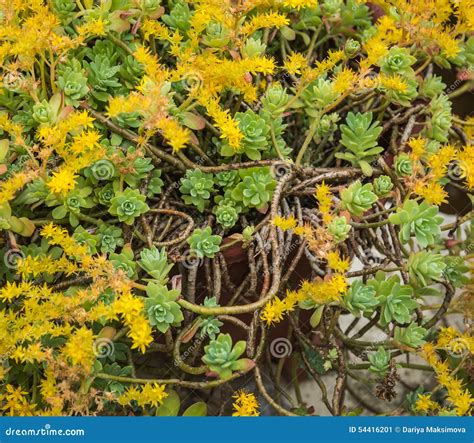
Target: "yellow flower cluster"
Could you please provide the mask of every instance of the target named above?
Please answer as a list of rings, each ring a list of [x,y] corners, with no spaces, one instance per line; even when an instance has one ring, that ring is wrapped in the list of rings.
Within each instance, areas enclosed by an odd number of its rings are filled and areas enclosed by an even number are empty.
[[[294,310],[296,306],[299,302],[304,300],[303,294],[299,291],[291,291],[287,290],[286,297],[282,300],[277,296],[273,297],[269,302],[268,301],[262,310],[260,316],[261,320],[268,326],[278,323],[282,320],[285,314]]]
[[[318,305],[328,304],[334,302],[340,302],[342,295],[346,293],[349,285],[344,275],[340,273],[336,273],[323,279],[319,277],[312,282],[305,281],[303,282],[299,291],[301,293],[305,300],[310,300]]]
[[[297,227],[297,221],[293,216],[285,217],[287,218],[280,216],[276,216],[272,221],[273,225],[277,227],[283,231],[291,230]]]
[[[319,210],[322,214],[324,223],[329,223],[332,219],[331,209],[332,205],[332,194],[329,186],[324,183],[316,187],[315,196],[318,202],[319,206]]]
[[[144,304],[142,300],[136,297],[130,292],[125,292],[114,302],[113,307],[114,314],[121,316],[125,324],[129,329],[128,336],[133,340],[132,348],[137,349],[144,353],[149,344],[153,341],[152,330],[148,320],[144,315]]]
[[[226,140],[232,148],[238,151],[243,135],[237,123],[230,115],[229,110],[223,110],[215,99],[211,99],[204,103],[208,114],[214,121],[216,126],[221,132],[220,138]]]
[[[138,406],[143,407],[148,406],[155,407],[160,406],[168,395],[165,391],[165,386],[155,383],[146,383],[140,388],[133,386],[129,387],[117,400],[120,405],[129,405],[133,402],[136,402]]]
[[[261,13],[257,14],[240,28],[241,34],[246,35],[250,35],[256,31],[263,28],[269,28],[273,27],[280,28],[289,24],[288,18],[283,14],[276,12],[270,12],[266,13]]]
[[[456,178],[463,179],[465,184],[469,189],[473,189],[474,185],[474,159],[473,161],[474,148],[470,145],[459,148],[449,144],[442,146],[435,153],[426,153],[427,140],[422,137],[418,137],[409,139],[408,144],[411,151],[410,156],[415,162],[415,170],[420,177],[413,180],[412,189],[416,194],[422,197],[428,202],[432,204],[439,205],[447,200],[447,193],[442,184],[443,179],[447,176],[452,179],[449,175],[450,167],[455,172]],[[424,163],[428,171],[426,174],[420,162]]]
[[[463,334],[451,327],[441,329],[437,342],[435,344],[429,343],[425,344],[422,349],[422,356],[428,362],[435,372],[439,386],[446,390],[446,400],[456,414],[461,416],[470,414],[474,399],[467,388],[463,385],[463,381],[455,376],[456,370],[451,370],[448,363],[448,360],[444,361],[439,358],[436,350],[446,350],[459,356],[470,353],[474,350],[472,337]],[[431,400],[429,395],[419,396],[414,408],[420,412],[426,413],[438,411],[439,414],[449,413],[451,409],[448,407],[443,408],[440,404]]]
[[[340,301],[343,294],[346,293],[349,286],[344,274],[348,269],[350,265],[348,261],[341,259],[337,252],[328,253],[328,265],[335,272],[324,279],[318,278],[311,282],[304,281],[298,291],[292,291],[288,290],[284,299],[275,296],[265,305],[261,312],[260,318],[269,326],[280,322],[286,313],[293,311],[298,303],[305,301],[311,301],[315,304],[322,305]]]
[[[94,344],[94,336],[92,331],[85,327],[81,327],[74,332],[62,349],[62,354],[74,365],[82,366],[85,370],[90,370],[95,359],[93,344]]]
[[[29,416],[34,415],[35,405],[28,402],[27,396],[27,392],[21,390],[21,388],[17,388],[10,384],[7,384],[4,390],[4,394],[0,394],[0,409],[4,415],[11,416]]]
[[[235,416],[259,416],[259,405],[257,399],[253,393],[248,393],[243,390],[239,390],[232,396],[235,400],[233,404],[234,411],[232,415]]]

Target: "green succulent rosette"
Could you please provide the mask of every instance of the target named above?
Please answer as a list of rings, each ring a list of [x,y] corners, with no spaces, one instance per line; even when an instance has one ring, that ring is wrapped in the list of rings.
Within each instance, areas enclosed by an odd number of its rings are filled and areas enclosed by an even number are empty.
[[[429,205],[425,200],[420,205],[414,200],[406,200],[402,208],[398,208],[397,213],[389,216],[390,222],[401,227],[399,236],[401,243],[407,243],[413,235],[422,248],[434,244],[441,234],[440,226],[443,221],[443,217],[438,215],[438,207]]]
[[[192,253],[195,254],[198,258],[202,258],[206,257],[213,258],[219,250],[223,238],[218,235],[213,235],[211,227],[207,227],[203,229],[195,229],[192,234],[187,241],[190,246]]]
[[[373,187],[372,183],[367,183],[363,185],[360,181],[356,181],[347,188],[341,191],[342,206],[355,216],[361,216],[366,211],[370,209],[373,203],[377,202],[377,196],[373,191]]]
[[[135,189],[127,188],[125,191],[116,193],[115,196],[111,200],[111,205],[109,209],[110,214],[117,216],[120,221],[128,225],[132,225],[135,219],[146,212],[150,209],[145,202],[146,196],[142,195],[139,191]]]
[[[154,282],[150,282],[147,284],[146,291],[147,297],[144,302],[145,308],[150,324],[155,327],[161,332],[164,333],[172,326],[179,326],[184,319],[180,306],[176,301],[180,295],[179,291],[166,289],[166,286]]]
[[[204,347],[205,353],[202,359],[204,363],[208,366],[210,370],[218,374],[221,379],[229,379],[234,371],[242,371],[249,368],[251,361],[245,358],[239,359],[246,349],[246,341],[238,341],[234,346],[230,334],[226,334],[220,333],[216,339],[211,340],[210,344]]]

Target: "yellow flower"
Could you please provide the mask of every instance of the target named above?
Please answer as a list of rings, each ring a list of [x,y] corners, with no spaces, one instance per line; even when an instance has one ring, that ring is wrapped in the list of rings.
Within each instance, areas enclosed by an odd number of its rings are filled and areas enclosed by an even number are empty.
[[[287,7],[299,10],[305,8],[315,8],[319,5],[317,0],[283,0],[283,5]]]
[[[414,192],[425,199],[428,203],[436,205],[440,205],[442,203],[447,201],[447,193],[442,186],[438,183],[434,181],[427,183],[422,181],[418,181],[415,185]]]
[[[292,75],[301,74],[303,68],[307,67],[307,61],[304,55],[300,53],[293,53],[285,60],[284,64],[284,68]]]
[[[130,330],[127,335],[133,340],[132,349],[139,349],[141,353],[145,353],[147,347],[153,342],[152,329],[147,319],[143,315],[135,318],[130,322],[126,322],[130,328]]]
[[[339,73],[337,73],[333,80],[333,88],[336,92],[340,93],[344,93],[351,89],[356,79],[356,75],[351,69],[347,68],[343,68]]]
[[[176,120],[169,118],[159,120],[157,125],[160,129],[164,137],[172,147],[174,152],[176,152],[184,148],[190,141],[190,132],[187,128],[183,128]]]
[[[239,390],[232,396],[235,400],[233,404],[234,411],[232,415],[235,416],[259,416],[259,406],[256,398],[253,393],[248,393],[243,390]]]
[[[415,409],[417,412],[421,412],[425,413],[429,412],[438,408],[439,406],[436,402],[432,401],[429,394],[418,394],[418,398],[415,404]]]
[[[350,264],[349,260],[345,259],[341,259],[339,253],[336,251],[332,252],[328,252],[327,259],[329,267],[333,270],[340,273],[344,273],[349,269],[350,265]]]
[[[448,396],[448,400],[454,405],[456,414],[459,416],[467,415],[471,408],[471,406],[474,402],[474,400],[467,389],[453,395]]]
[[[76,182],[77,174],[69,168],[63,167],[57,171],[52,173],[52,178],[48,181],[47,185],[50,190],[56,194],[65,195],[69,192],[74,189]]]
[[[261,312],[260,317],[262,321],[266,323],[267,326],[270,326],[275,323],[279,323],[283,318],[283,316],[287,309],[285,302],[281,300],[276,295],[273,299],[266,303],[264,307]]]
[[[250,21],[246,23],[241,27],[240,32],[244,35],[248,35],[253,34],[256,30],[264,28],[269,28],[273,27],[280,28],[289,24],[288,18],[284,15],[280,13],[276,12],[267,12],[269,13],[256,14]]]
[[[104,21],[100,18],[96,20],[92,20],[81,25],[77,27],[77,31],[80,36],[83,37],[98,36],[102,36],[106,34],[106,30]]]
[[[297,222],[293,215],[292,215],[287,218],[279,216],[276,216],[273,220],[273,225],[277,227],[283,231],[285,231],[293,229],[297,226]]]
[[[134,400],[140,407],[144,407],[148,405],[155,407],[161,405],[163,401],[169,394],[165,392],[165,386],[155,383],[147,383],[140,389],[135,386],[128,388],[118,399],[119,404],[124,405],[131,404]]]
[[[315,196],[319,204],[319,208],[320,212],[324,215],[328,215],[330,211],[332,204],[332,195],[329,186],[322,182],[322,184],[316,187]]]
[[[415,160],[420,160],[423,155],[425,154],[426,144],[427,140],[423,138],[419,136],[420,137],[413,138],[413,137],[409,139],[408,144],[412,152],[411,153],[411,157]]]
[[[398,92],[403,93],[407,91],[408,86],[404,79],[398,75],[388,76],[380,74],[379,76],[380,86],[386,89],[391,90]]]
[[[74,332],[62,349],[63,355],[69,359],[73,365],[78,365],[82,366],[86,369],[90,369],[95,358],[93,346],[94,339],[94,335],[92,331],[85,327],[81,327]]]

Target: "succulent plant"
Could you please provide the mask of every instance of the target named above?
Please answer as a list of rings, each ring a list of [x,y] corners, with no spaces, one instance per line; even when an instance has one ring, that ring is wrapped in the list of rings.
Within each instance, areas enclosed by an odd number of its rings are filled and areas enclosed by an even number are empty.
[[[469,281],[468,273],[469,269],[465,264],[464,258],[460,256],[448,256],[445,258],[446,266],[443,272],[448,281],[455,287],[460,287],[468,283]]]
[[[398,327],[395,328],[394,337],[397,341],[408,346],[415,348],[422,346],[425,342],[424,338],[425,338],[427,334],[427,330],[423,327],[419,326],[415,323],[411,323],[408,327],[404,328]]]
[[[333,219],[328,225],[328,231],[331,235],[336,243],[339,243],[345,240],[348,236],[351,226],[347,222],[346,218],[344,216],[340,216]]]
[[[69,221],[72,227],[76,227],[79,223],[79,218],[78,218],[82,208],[92,208],[94,205],[93,201],[89,197],[92,192],[91,187],[78,185],[63,198],[59,201],[54,198],[49,204],[47,200],[47,203],[50,207],[59,203],[61,204],[54,208],[51,214],[54,219],[64,219],[69,213]]]
[[[387,372],[390,366],[391,355],[389,351],[385,350],[384,346],[379,346],[376,352],[368,355],[368,359],[370,363],[369,370],[374,373],[381,378],[383,378]]]
[[[371,208],[372,204],[377,201],[377,197],[374,193],[372,183],[368,183],[363,185],[360,181],[356,181],[347,188],[341,191],[341,198],[343,206],[346,209],[353,215],[360,216],[366,211]]]
[[[267,112],[273,117],[277,117],[281,115],[284,111],[287,104],[289,100],[289,97],[285,89],[280,84],[276,83],[271,85],[267,90],[262,100],[263,109]]]
[[[377,121],[372,123],[373,116],[371,112],[362,114],[349,112],[345,125],[341,125],[340,128],[342,134],[341,143],[348,151],[341,153],[335,153],[336,157],[343,159],[349,162],[353,165],[361,168],[365,175],[372,176],[373,170],[370,164],[383,149],[377,143],[378,138],[382,130],[382,128]]]
[[[120,75],[125,81],[126,86],[130,89],[133,89],[138,83],[140,79],[144,74],[144,67],[133,55],[128,55],[124,58],[124,62],[121,66]]]
[[[209,317],[203,319],[200,324],[200,337],[205,338],[203,337],[208,337],[212,340],[216,339],[216,335],[220,333],[220,329],[223,324],[224,323],[214,317]]]
[[[217,338],[218,339],[211,340],[210,344],[204,347],[205,353],[202,359],[205,364],[208,365],[209,369],[219,375],[221,379],[227,379],[231,377],[233,371],[242,371],[248,367],[248,360],[244,358],[240,359],[238,358],[242,355],[246,348],[246,341],[239,341],[233,346],[231,335],[220,333]]]
[[[150,249],[144,248],[140,254],[140,259],[138,262],[139,266],[151,276],[156,283],[164,285],[168,282],[168,275],[174,264],[168,262],[168,257],[165,248],[158,249],[154,245]]]
[[[120,254],[115,253],[111,253],[109,257],[110,262],[112,263],[115,269],[123,271],[128,278],[132,279],[136,279],[136,263],[134,260],[134,255],[133,251],[128,243],[127,245],[123,247]]]
[[[162,188],[164,184],[163,180],[161,178],[161,170],[159,169],[154,169],[151,174],[150,179],[148,185],[148,189],[147,196],[150,197],[155,196],[161,193]]]
[[[74,14],[77,4],[74,0],[52,0],[51,5],[52,9],[55,13],[63,22],[68,23],[73,18]]]
[[[439,237],[441,233],[440,226],[444,218],[438,215],[438,207],[429,205],[425,200],[420,205],[414,200],[406,200],[402,208],[398,208],[397,213],[389,216],[389,221],[394,224],[401,226],[399,236],[401,243],[407,243],[414,234],[420,246],[425,247],[434,243]]]
[[[373,279],[369,280],[366,284],[375,290],[378,302],[381,307],[381,324],[384,326],[393,321],[402,324],[410,322],[412,313],[419,305],[413,297],[413,288],[408,285],[404,285],[400,284],[400,278],[397,274],[387,278],[385,272],[378,271]]]
[[[203,338],[208,337],[212,340],[216,339],[216,335],[220,333],[220,327],[224,324],[214,316],[203,316],[199,324],[200,332],[200,337]],[[216,297],[206,297],[204,301],[203,305],[207,307],[215,307],[219,306],[216,300]]]
[[[135,189],[127,188],[125,191],[116,193],[115,197],[111,198],[111,205],[109,209],[110,214],[117,216],[120,221],[129,225],[133,224],[134,219],[147,212],[149,209],[148,205],[145,203],[146,197],[137,190]]]
[[[265,51],[267,46],[262,42],[260,38],[251,37],[247,38],[241,50],[243,57],[250,58],[256,57],[262,55]]]
[[[136,112],[131,112],[127,113],[121,113],[113,119],[122,127],[138,128],[142,125],[142,121],[140,113]]]
[[[145,16],[146,16],[153,19],[157,18],[161,15],[162,11],[162,4],[161,6],[162,1],[160,0],[140,0],[139,4]]]
[[[431,99],[433,99],[444,91],[447,85],[443,82],[441,77],[431,74],[426,77],[421,85],[420,90],[420,94]]]
[[[395,74],[408,76],[412,76],[414,73],[411,67],[416,61],[416,58],[411,55],[408,49],[396,47],[392,47],[380,62],[380,66],[381,70],[384,74],[388,74],[392,75]]]
[[[413,174],[413,166],[412,162],[410,158],[407,154],[402,154],[396,157],[394,168],[395,166],[395,171],[399,177],[403,177],[410,176]]]
[[[105,206],[110,206],[110,203],[112,199],[115,195],[114,189],[112,183],[108,183],[107,185],[101,187],[94,190],[96,197],[99,203]]]
[[[126,173],[123,177],[125,182],[131,187],[137,187],[141,180],[147,177],[148,173],[154,169],[151,158],[138,155],[130,166],[131,172]],[[129,148],[127,151],[128,154],[132,156],[136,156],[136,148]]]
[[[446,95],[440,95],[432,99],[429,108],[431,115],[431,119],[429,119],[426,134],[428,137],[443,143],[448,142],[448,132],[451,127],[452,121],[451,103]]]
[[[386,196],[390,193],[394,186],[392,181],[390,177],[385,175],[382,175],[376,178],[375,178],[373,182],[375,194],[380,197],[384,197]]]
[[[236,154],[244,154],[251,160],[261,160],[261,151],[264,151],[268,145],[268,141],[267,137],[270,129],[266,120],[261,116],[249,109],[248,111],[236,113],[235,118],[243,135],[243,138],[239,149],[237,150],[225,143],[222,144],[220,152],[224,157],[233,156]]]
[[[239,173],[242,179],[242,180],[234,189],[231,194],[232,198],[238,202],[242,202],[245,207],[250,208],[254,207],[258,209],[264,207],[271,199],[276,183],[268,168],[250,168]]]
[[[151,326],[155,326],[160,332],[164,333],[172,326],[179,326],[184,319],[180,306],[176,301],[180,295],[179,291],[175,290],[169,290],[163,285],[152,282],[147,283],[146,291],[147,297],[144,302],[147,315]]]
[[[219,186],[223,187],[224,188],[232,188],[239,180],[238,172],[234,170],[226,170],[228,171],[223,171],[216,174],[215,177],[215,183]]]
[[[41,101],[33,106],[32,118],[37,122],[41,124],[52,123],[55,121],[56,115],[55,111],[51,105],[45,100]]]
[[[344,298],[344,306],[354,315],[358,317],[367,313],[372,313],[379,303],[376,297],[376,292],[373,287],[366,285],[365,286],[361,280],[354,280],[352,283],[347,293]]]
[[[213,190],[214,183],[212,174],[203,173],[200,169],[191,169],[186,171],[185,177],[181,179],[180,191],[183,195],[183,199],[186,204],[191,204],[197,207],[200,212],[203,212],[204,210],[209,204],[210,195]]]
[[[442,255],[433,253],[428,251],[421,251],[410,255],[408,262],[408,268],[410,276],[414,282],[422,286],[426,286],[434,281],[440,281],[442,278],[444,269],[446,268],[446,264]]]
[[[191,250],[197,257],[202,258],[206,257],[213,258],[220,248],[219,247],[222,241],[222,237],[218,235],[213,235],[211,227],[209,226],[203,229],[195,229],[192,234],[187,241],[191,248]]]
[[[334,88],[332,82],[322,77],[321,77],[314,81],[306,88],[301,95],[301,99],[306,113],[311,117],[316,118],[320,110],[324,108],[336,100],[339,94]]]
[[[361,46],[359,42],[356,40],[352,39],[348,39],[345,44],[344,47],[344,51],[346,55],[350,58],[351,58],[355,57],[360,50]]]
[[[206,31],[202,39],[203,44],[210,47],[215,48],[222,48],[228,44],[230,40],[230,33],[229,29],[219,22],[212,21],[207,24]]]
[[[97,245],[98,241],[97,236],[92,234],[85,229],[81,226],[77,226],[74,232],[73,237],[76,242],[80,245],[85,245],[88,249],[88,254],[93,255],[97,253]]]
[[[57,80],[58,86],[64,93],[67,104],[77,107],[79,104],[80,99],[87,95],[89,91],[87,84],[87,78],[84,74],[78,61],[74,59],[74,63],[70,66],[66,66],[62,71]]]
[[[389,101],[408,107],[411,103],[418,95],[417,87],[418,83],[414,78],[408,77],[410,78],[403,78],[404,89],[400,90],[392,88],[380,84],[380,90],[382,90]]]
[[[231,205],[217,205],[215,209],[216,219],[219,224],[225,228],[230,229],[235,225],[239,218],[239,214],[235,207]]]
[[[121,68],[121,65],[112,65],[110,59],[104,54],[96,54],[94,58],[91,62],[84,61],[83,64],[88,73],[88,84],[92,87],[91,94],[97,100],[101,102],[107,102],[110,96],[110,92],[122,86],[118,79],[118,74]]]
[[[101,224],[98,228],[97,233],[99,240],[99,248],[102,253],[110,253],[115,252],[116,248],[124,245],[124,241],[122,237],[122,231],[120,228],[110,225],[105,224]]]
[[[187,2],[176,2],[172,9],[171,8],[170,14],[166,14],[162,16],[162,21],[172,28],[181,30],[185,32],[189,30],[191,26],[190,20],[192,15],[189,6]]]

